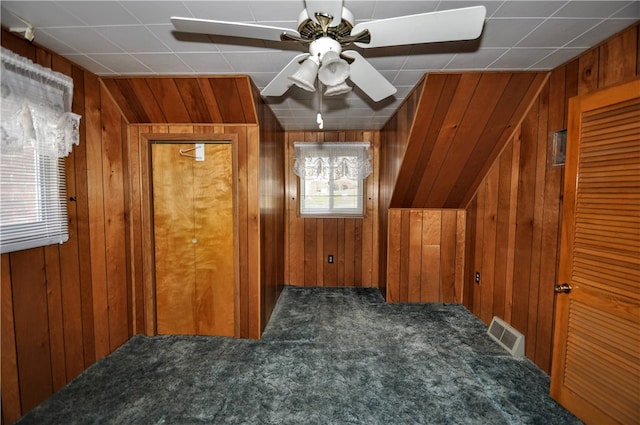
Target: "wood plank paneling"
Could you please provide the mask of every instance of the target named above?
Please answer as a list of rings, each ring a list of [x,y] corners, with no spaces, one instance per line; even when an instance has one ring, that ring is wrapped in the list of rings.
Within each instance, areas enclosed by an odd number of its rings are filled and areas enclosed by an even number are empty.
[[[206,103],[206,97],[197,78],[176,78],[174,80],[181,98],[180,103],[184,104],[189,116],[187,120],[179,120],[180,116],[173,113],[172,107],[166,108],[168,119],[167,121],[152,121],[155,122],[181,122],[204,123],[214,122]]]
[[[0,266],[1,302],[0,306],[1,324],[0,332],[1,360],[0,366],[2,369],[1,390],[2,398],[2,419],[3,423],[11,423],[18,419],[22,414],[22,406],[20,396],[20,387],[17,360],[18,362],[18,353],[15,334],[15,325],[13,301],[10,259],[8,254],[2,254],[0,257]]]
[[[261,239],[260,243],[261,283],[261,321],[260,326],[262,331],[268,322],[285,282],[285,264],[286,202],[285,163],[285,133],[271,110],[260,97],[258,89],[252,84],[254,97],[260,128],[260,161],[259,165],[260,173],[259,177],[260,193],[260,225]]]
[[[465,210],[399,209],[391,208],[389,212],[389,222],[387,269],[387,289],[386,298],[388,302],[448,302],[463,303],[462,287],[457,287],[457,282],[461,282],[461,274],[464,270],[464,257],[458,253],[464,248],[465,222]]]
[[[412,132],[423,137],[422,143],[409,143],[406,152],[402,152],[404,156],[402,163],[404,169],[414,169],[413,173],[406,173],[400,174],[395,185],[394,198],[402,201],[414,198],[417,191],[417,186],[409,182],[418,180],[422,171],[421,164],[425,164],[430,156],[434,145],[424,143],[424,139],[434,137],[433,132],[437,131],[441,126],[460,80],[461,75],[434,74],[429,76],[425,83],[426,87],[422,91],[414,90],[409,98],[420,98],[417,107],[421,112],[422,118],[413,122]],[[405,109],[411,102],[406,102],[396,115]],[[428,96],[424,96],[424,92],[429,92]],[[415,115],[415,111],[411,111],[411,115]],[[392,119],[391,124],[396,120]]]
[[[412,112],[418,116],[409,133],[404,158],[397,177],[390,206],[409,208],[458,208],[465,207],[492,163],[502,150],[546,79],[546,73],[474,73],[443,75],[426,75],[417,109]],[[395,125],[393,120],[386,125]]]
[[[152,234],[150,221],[141,219],[150,212],[142,201],[142,194],[149,192],[148,152],[141,144],[140,133],[229,133],[244,142],[243,174],[238,178],[246,186],[246,193],[239,201],[244,209],[243,246],[246,260],[242,268],[245,311],[242,336],[258,337],[276,302],[284,281],[284,215],[283,190],[284,134],[272,113],[262,104],[260,121],[266,126],[258,128],[256,89],[247,77],[227,77],[218,85],[217,78],[185,78],[182,86],[180,77],[118,78],[101,79],[77,67],[60,56],[39,48],[3,30],[2,45],[45,66],[71,76],[74,81],[73,111],[81,115],[79,144],[65,161],[69,202],[70,240],[62,245],[2,255],[2,422],[11,423],[98,359],[110,353],[134,333],[145,332],[154,334],[154,300],[149,280],[152,275],[152,243],[146,235]],[[241,125],[193,126],[192,119],[218,123],[233,122]],[[129,123],[150,123],[131,133]],[[268,229],[269,237],[263,232],[263,225]]]
[[[128,268],[126,244],[125,213],[127,209],[124,196],[124,187],[125,183],[123,146],[126,139],[126,124],[122,122],[121,116],[117,107],[105,92],[101,93],[102,149],[100,156],[102,163],[102,190],[105,194],[102,199],[102,207],[105,215],[104,220],[105,261],[107,300],[102,304],[107,306],[108,334],[109,345],[107,354],[113,351],[129,339],[128,312]]]
[[[98,79],[59,56],[36,47],[3,30],[2,45],[45,66],[72,77],[74,82],[73,111],[83,116],[80,125],[80,143],[65,160],[67,180],[67,195],[74,200],[67,202],[70,240],[61,246],[51,246],[3,255],[3,267],[11,275],[8,279],[3,274],[3,337],[14,334],[16,343],[8,345],[7,363],[3,352],[2,394],[3,420],[9,424],[77,375],[96,360],[96,336],[108,333],[108,316],[102,327],[94,321],[95,311],[109,311],[104,298],[95,303],[93,297],[94,287],[92,265],[101,257],[91,250],[91,240],[100,238],[91,224],[90,216],[94,213],[89,202],[94,190],[101,193],[104,188],[89,181],[94,164],[88,165],[87,157],[95,146],[102,146],[100,85]],[[126,266],[118,256],[117,267],[126,270]],[[123,326],[127,329],[126,308]],[[121,207],[116,215],[125,216]],[[119,113],[116,125],[121,129]],[[30,346],[40,338],[36,348]]]
[[[365,206],[366,210],[364,218],[303,218],[298,215],[298,179],[293,172],[294,141],[354,142],[367,141],[371,143],[371,153],[373,165],[378,161],[379,132],[351,131],[339,131],[337,132],[285,132],[285,141],[286,228],[285,280],[286,284],[305,286],[378,286],[378,217],[377,204],[378,196],[377,171],[371,174],[365,181]],[[333,255],[333,264],[328,263],[328,255]]]
[[[413,158],[415,155],[407,155],[406,151],[411,127],[415,125],[414,116],[423,92],[424,78],[418,82],[416,86],[405,99],[396,112],[385,125],[379,134],[379,156],[377,160],[378,168],[378,200],[377,204],[378,216],[378,227],[379,241],[377,249],[378,263],[378,287],[384,295],[387,291],[387,242],[387,236],[392,237],[388,225],[389,216],[388,212],[394,192],[394,188],[403,188],[407,185],[395,184],[404,158]],[[438,85],[445,84],[441,80]]]
[[[28,411],[53,393],[51,350],[49,335],[48,301],[44,249],[38,248],[29,250],[19,251],[10,254],[10,264],[14,314],[14,321],[17,351],[18,355],[18,371],[21,405],[23,410]]]
[[[148,152],[133,145],[141,141],[133,138],[123,145],[132,132],[122,131],[127,124],[144,123],[138,134],[178,132],[186,128],[168,126],[167,112],[177,123],[195,124],[186,121],[187,103],[174,97],[181,91],[167,88],[180,77],[144,78],[166,122],[152,122],[147,113],[149,99],[138,99],[128,79],[112,78],[101,79],[3,30],[1,44],[21,55],[71,75],[74,81],[73,111],[82,115],[80,143],[66,162],[68,179],[74,179],[68,188],[75,191],[70,220],[74,242],[46,255],[44,249],[2,256],[2,370],[2,420],[12,422],[31,405],[38,402],[61,383],[109,352],[125,333],[147,331],[153,333],[153,294],[147,281],[151,275],[150,242],[144,235],[150,234],[150,223],[139,218],[148,213],[140,200],[148,185],[143,165],[149,161]],[[516,320],[536,329],[527,352],[542,369],[549,370],[552,299],[548,291],[556,272],[558,213],[561,203],[562,170],[541,167],[541,149],[546,149],[549,134],[566,124],[566,98],[638,77],[640,37],[637,24],[553,72],[537,108],[537,119],[530,119],[522,130],[512,120],[505,124],[515,131],[500,158],[495,235],[496,265],[506,257],[504,284],[496,279],[504,272],[496,267],[492,308],[503,313],[508,321],[520,309],[528,310],[526,316]],[[447,117],[442,96],[449,96],[459,77],[431,75],[429,94],[438,92],[438,102],[422,96],[426,79],[422,79],[381,132],[330,132],[340,140],[366,139],[376,144],[374,178],[367,183],[367,209],[374,212],[364,220],[349,219],[337,225],[337,241],[349,239],[344,245],[344,260],[337,258],[337,280],[380,287],[386,294],[388,281],[394,274],[392,267],[387,274],[388,208],[395,190],[402,202],[416,198],[406,191],[422,176],[416,165],[401,173],[404,158],[422,164],[421,156],[405,155],[412,131],[437,139],[438,127],[433,121]],[[271,217],[267,199],[241,201],[253,210],[245,216],[258,235],[243,234],[242,240],[253,244],[245,254],[262,265],[249,270],[245,265],[240,274],[247,280],[245,312],[249,303],[249,291],[253,291],[252,306],[259,302],[258,316],[245,315],[242,334],[252,335],[264,325],[281,286],[263,284],[267,274],[274,283],[282,272],[284,282],[304,285],[305,221],[296,216],[296,180],[290,174],[291,140],[321,139],[321,132],[280,134],[276,124],[269,154],[254,140],[252,162],[259,171],[251,176],[252,194],[262,195],[263,185],[271,178],[284,182],[285,210]],[[258,125],[260,144],[264,140],[263,125],[273,118],[259,118],[255,92],[246,77],[235,77],[217,84],[217,77],[196,78],[198,89],[190,89],[191,104],[204,105],[213,123]],[[485,208],[496,209],[474,194],[467,205],[465,233],[457,231],[456,280],[462,279],[459,270],[464,269],[463,301],[474,312],[482,306],[473,299],[483,286],[474,284],[472,274],[481,263],[477,254],[484,248]],[[65,355],[51,349],[59,345],[59,313],[46,314],[34,322],[33,337],[47,335],[48,349],[32,351],[24,335],[25,305],[35,297],[46,308],[61,308]],[[537,143],[535,165],[537,190],[527,191],[522,187],[529,171],[520,176],[521,151],[531,153],[530,143]],[[265,225],[269,223],[274,240],[283,235],[284,264],[281,272],[274,257],[264,260]],[[522,246],[521,224],[537,230],[529,245],[544,254],[516,255],[516,246]],[[44,265],[34,270],[25,287],[13,262]],[[37,377],[17,364],[29,365],[37,358],[50,366]],[[280,161],[278,148],[284,151],[284,176],[270,175],[264,168]],[[213,134],[220,133],[248,134],[244,125],[213,126]],[[60,285],[50,283],[50,295],[42,285],[48,275],[60,275]],[[411,151],[428,159],[433,149],[427,146]],[[520,294],[537,297],[537,301],[519,305]],[[103,203],[110,187],[117,191],[117,199]],[[526,291],[516,270],[528,270]],[[126,222],[107,223],[113,214],[126,218]],[[456,183],[449,196],[466,192]],[[189,120],[207,118],[200,109]],[[526,213],[525,208],[543,208],[543,213]],[[284,215],[287,225],[281,230],[278,214]],[[118,127],[120,136],[102,138]],[[314,243],[309,249],[317,250],[318,228],[317,222]],[[275,185],[269,192],[277,199],[280,191]],[[534,225],[521,220],[526,215],[537,221]],[[326,258],[325,253],[313,252],[312,258]],[[15,344],[4,345],[10,337],[13,329]],[[443,274],[449,261],[440,261],[440,269]],[[506,240],[506,253],[496,248]],[[421,120],[415,120],[415,111],[421,109]],[[65,374],[61,373],[61,358],[65,360]],[[109,297],[106,291],[114,289],[116,298]],[[126,253],[115,252],[118,242]],[[458,241],[466,233],[464,248]],[[536,132],[525,127],[541,125]],[[508,202],[504,197],[509,178]],[[536,305],[536,312],[529,312],[530,305]],[[441,244],[441,254],[450,241]],[[109,303],[115,302],[113,317]],[[116,164],[119,157],[128,164]],[[106,204],[110,215],[103,214]],[[114,236],[111,246],[106,239]],[[406,182],[397,188],[396,181]]]
[[[247,76],[213,76],[211,77],[125,77],[102,78],[103,83],[126,119],[130,123],[210,123],[259,124],[250,81]]]
[[[568,98],[577,94],[587,93],[638,77],[638,23],[568,63],[552,71],[530,109],[483,181],[481,188],[467,204],[468,223],[466,243],[467,276],[465,280],[465,305],[487,323],[494,314],[501,317],[526,335],[526,355],[545,371],[550,372],[554,307],[553,286],[557,281],[560,217],[562,202],[563,167],[550,167],[547,158],[553,133],[566,127]],[[487,281],[487,259],[493,263],[493,283]],[[489,304],[477,304],[474,300],[486,299],[490,295],[494,300],[488,312]],[[482,281],[480,285],[474,284],[472,276],[476,271],[481,271]],[[494,189],[499,195],[491,201],[486,195]],[[497,211],[497,223],[493,225],[494,211]],[[495,248],[495,257],[485,254]],[[499,169],[499,178],[495,178],[495,169]]]

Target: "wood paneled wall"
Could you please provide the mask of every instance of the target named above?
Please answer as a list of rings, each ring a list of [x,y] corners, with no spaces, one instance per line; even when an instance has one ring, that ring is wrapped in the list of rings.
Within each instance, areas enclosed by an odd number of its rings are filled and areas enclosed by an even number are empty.
[[[245,76],[210,76],[208,77],[120,77],[101,79],[120,107],[125,119],[130,123],[215,123],[258,124],[252,88],[249,78]]]
[[[70,238],[65,244],[27,250],[2,255],[2,417],[5,423],[11,423],[64,385],[97,360],[114,350],[131,336],[128,260],[128,244],[125,205],[127,193],[123,161],[125,124],[117,108],[96,77],[56,55],[34,46],[3,30],[2,39],[3,46],[39,64],[73,77],[74,83],[73,111],[81,115],[80,142],[65,161],[67,180],[67,196],[76,200],[67,202]]]
[[[149,193],[147,169],[149,135],[154,133],[161,137],[171,134],[183,139],[188,134],[201,139],[206,133],[222,139],[226,135],[233,139],[237,149],[239,234],[239,274],[236,336],[258,338],[273,308],[283,284],[283,271],[282,260],[284,252],[283,236],[284,220],[283,142],[284,134],[275,117],[260,98],[257,89],[246,76],[213,76],[196,78],[178,77],[132,77],[104,78],[103,82],[131,125],[128,170],[131,176],[131,227],[133,246],[132,268],[135,272],[133,279],[135,289],[133,306],[135,330],[155,334],[155,320],[153,290],[152,242],[140,242],[140,238],[149,234]],[[272,244],[267,251],[260,251],[267,241]]]
[[[467,208],[466,269],[464,304],[487,324],[495,314],[504,319],[526,336],[526,355],[546,372],[550,371],[554,309],[553,287],[556,282],[559,246],[560,213],[562,205],[563,168],[548,166],[549,147],[553,132],[566,128],[568,99],[573,96],[627,81],[640,76],[639,29],[637,24],[550,73],[550,77],[514,135],[489,171]],[[481,284],[473,283],[476,270],[481,273]]]
[[[378,215],[379,219],[378,230],[379,234],[378,255],[381,260],[378,264],[378,287],[384,296],[387,291],[387,250],[388,214],[397,178],[406,149],[420,98],[423,92],[424,77],[418,83],[395,113],[380,131],[379,166],[379,190]]]
[[[230,135],[238,140],[239,185],[245,189],[238,199],[242,222],[240,228],[240,281],[239,336],[258,338],[264,327],[284,282],[284,133],[275,119],[257,97],[248,77],[128,79],[124,82],[105,84],[100,78],[45,50],[37,47],[3,30],[1,45],[35,62],[74,77],[73,111],[81,115],[80,143],[65,161],[67,180],[67,195],[76,200],[68,202],[70,240],[64,244],[6,254],[1,257],[2,311],[2,422],[11,423],[63,386],[97,360],[109,354],[136,333],[151,332],[154,327],[149,282],[153,263],[148,235],[152,234],[149,221],[144,219],[143,194],[148,194],[149,175],[141,161],[148,157],[141,142],[143,134],[213,134],[219,137]],[[233,126],[224,123],[195,125],[190,120],[235,120]],[[159,119],[159,124],[132,125],[136,119]],[[121,90],[127,83],[132,89],[125,98]],[[178,99],[172,86],[182,89]],[[144,100],[131,95],[150,94]],[[119,88],[113,93],[107,88],[111,85]]]
[[[286,220],[285,171],[285,133],[271,110],[264,102],[260,96],[257,88],[253,86],[254,97],[260,125],[260,159],[259,168],[260,204],[260,225],[261,233],[260,248],[261,314],[261,331],[266,326],[285,283],[285,224]]]
[[[286,194],[286,230],[285,279],[287,284],[303,286],[376,286],[378,282],[378,200],[378,163],[379,133],[374,131],[338,131],[336,132],[286,132],[286,172],[285,176]],[[303,218],[298,215],[298,178],[293,172],[294,145],[295,141],[320,142],[358,142],[367,141],[371,143],[371,152],[373,173],[365,180],[366,213],[364,218]],[[326,259],[330,254],[334,256],[334,262],[330,265]]]
[[[483,177],[510,137],[541,88],[548,74],[528,72],[468,72],[470,73],[430,74],[425,77],[421,96],[415,112],[415,119],[411,129],[391,201],[391,208],[464,208],[477,188]]]
[[[463,294],[465,226],[465,210],[395,209],[389,209],[388,251],[387,262],[387,289],[386,296],[387,302],[438,302],[461,303]]]

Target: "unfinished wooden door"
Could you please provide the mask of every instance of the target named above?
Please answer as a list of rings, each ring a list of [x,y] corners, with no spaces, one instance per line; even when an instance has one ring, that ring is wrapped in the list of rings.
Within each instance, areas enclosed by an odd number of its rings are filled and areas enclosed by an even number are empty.
[[[153,143],[152,151],[156,302],[157,330],[159,334],[188,334],[234,336],[234,229],[232,145],[228,143],[206,143],[197,148],[204,150],[204,161],[191,157],[197,153],[196,144]]]
[[[551,396],[588,424],[640,424],[640,79],[627,84],[571,99],[570,103],[563,213],[562,238],[559,278],[563,286],[556,286],[557,296],[551,388]]]

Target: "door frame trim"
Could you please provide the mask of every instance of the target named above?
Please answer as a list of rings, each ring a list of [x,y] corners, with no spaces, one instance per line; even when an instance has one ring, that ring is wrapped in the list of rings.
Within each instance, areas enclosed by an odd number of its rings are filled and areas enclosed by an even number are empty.
[[[157,335],[156,287],[153,212],[153,181],[151,148],[154,143],[178,144],[206,142],[230,143],[232,147],[232,161],[234,232],[234,336],[237,338],[241,337],[240,321],[241,317],[239,254],[239,208],[238,201],[239,197],[238,176],[238,135],[229,133],[141,133],[140,138],[140,166],[142,187],[140,188],[142,217],[142,242],[141,246],[144,269],[142,287],[143,291],[144,321],[144,333],[149,336]]]

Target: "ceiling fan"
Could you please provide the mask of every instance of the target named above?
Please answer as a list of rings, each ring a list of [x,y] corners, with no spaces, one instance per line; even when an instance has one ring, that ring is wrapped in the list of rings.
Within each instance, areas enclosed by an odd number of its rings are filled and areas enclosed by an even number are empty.
[[[171,17],[172,24],[177,31],[183,32],[299,43],[307,48],[308,52],[296,56],[284,68],[260,93],[264,96],[281,96],[294,84],[308,91],[315,91],[317,78],[326,88],[324,95],[328,96],[346,93],[353,88],[346,83],[347,78],[374,101],[378,102],[394,94],[397,89],[356,50],[342,50],[352,44],[362,48],[374,48],[403,45],[477,39],[482,32],[486,10],[484,6],[478,6],[410,15],[362,22],[354,25],[355,20],[351,12],[343,6],[343,0],[305,0],[306,8],[299,13],[297,30],[256,24],[178,17]]]

